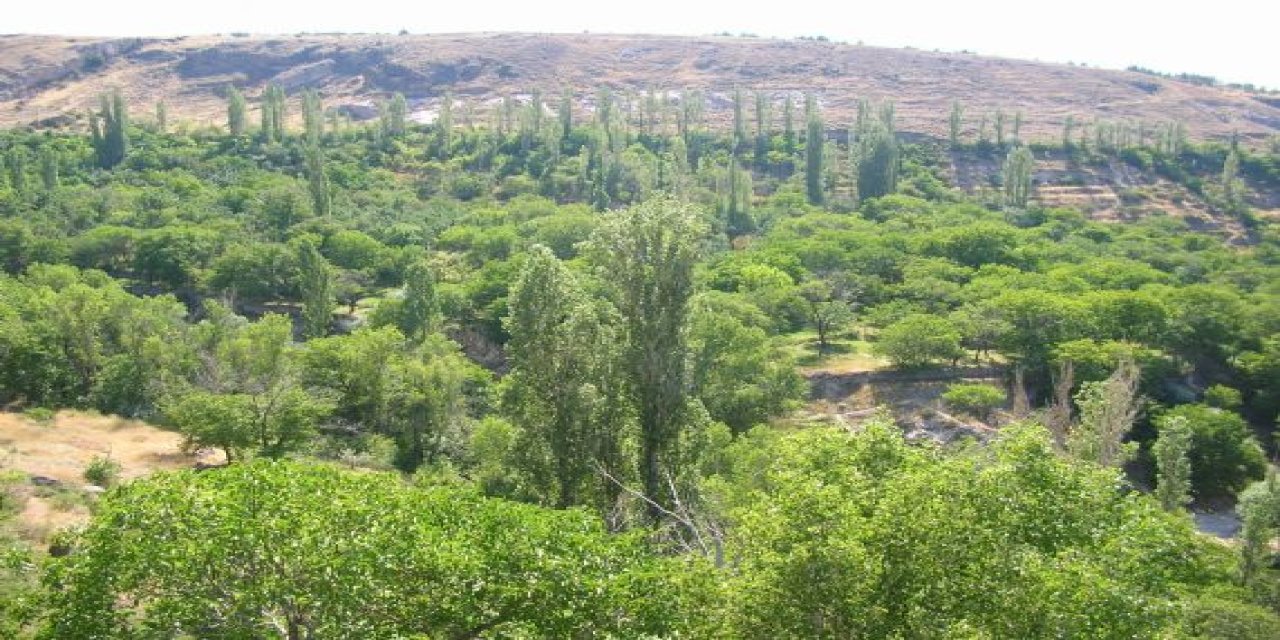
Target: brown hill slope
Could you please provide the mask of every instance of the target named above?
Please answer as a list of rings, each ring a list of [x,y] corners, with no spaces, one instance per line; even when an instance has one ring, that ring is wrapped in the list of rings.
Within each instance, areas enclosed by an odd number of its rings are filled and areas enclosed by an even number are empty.
[[[1137,73],[975,56],[806,41],[745,38],[596,35],[465,34],[457,35],[404,35],[206,36],[165,39],[106,39],[16,35],[0,37],[0,125],[27,124],[90,108],[99,92],[119,86],[140,112],[162,98],[173,117],[205,122],[222,122],[224,86],[235,83],[252,96],[269,82],[279,82],[292,91],[317,87],[331,104],[347,104],[350,112],[369,114],[368,106],[396,91],[404,92],[425,115],[444,91],[484,102],[537,89],[553,94],[572,86],[589,105],[592,90],[605,85],[616,91],[697,88],[709,91],[709,114],[718,119],[728,118],[728,92],[736,88],[818,93],[831,123],[848,121],[859,98],[894,99],[903,130],[941,136],[953,99],[965,105],[970,129],[985,112],[1025,112],[1024,137],[1058,137],[1064,117],[1155,122],[1175,120],[1185,123],[1193,137],[1223,137],[1235,132],[1253,139],[1280,133],[1280,99],[1223,88],[1201,86]]]

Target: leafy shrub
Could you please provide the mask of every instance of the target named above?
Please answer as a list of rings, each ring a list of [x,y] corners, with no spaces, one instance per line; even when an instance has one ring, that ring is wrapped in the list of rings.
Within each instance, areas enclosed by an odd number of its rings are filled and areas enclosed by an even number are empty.
[[[0,470],[0,521],[21,511],[25,502],[24,495],[17,489],[28,481],[26,475],[20,472],[8,470]]]
[[[1205,390],[1203,399],[1206,404],[1212,407],[1229,410],[1234,410],[1239,408],[1242,403],[1242,394],[1236,389],[1223,385],[1214,385]]]
[[[24,416],[31,421],[47,426],[52,424],[56,416],[56,411],[45,407],[34,407],[24,411]]]
[[[109,456],[96,456],[90,460],[83,473],[84,479],[91,484],[103,487],[109,487],[115,484],[119,477],[121,469],[120,463]]]
[[[984,384],[957,383],[949,386],[942,397],[949,405],[985,421],[990,415],[992,411],[1005,403],[1007,398],[1006,394],[1003,390],[993,386]]]

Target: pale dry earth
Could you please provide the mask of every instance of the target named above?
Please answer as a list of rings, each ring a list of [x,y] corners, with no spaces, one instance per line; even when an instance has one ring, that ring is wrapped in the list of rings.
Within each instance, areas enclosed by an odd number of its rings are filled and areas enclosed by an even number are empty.
[[[328,103],[359,119],[376,115],[376,102],[403,91],[420,120],[428,120],[447,91],[481,115],[504,95],[525,96],[539,90],[554,103],[564,88],[574,91],[578,109],[590,111],[596,89],[607,87],[623,98],[648,90],[676,92],[687,87],[707,92],[709,118],[724,123],[731,115],[729,95],[736,88],[768,91],[774,98],[774,118],[779,118],[782,95],[817,94],[831,126],[851,121],[858,99],[895,101],[900,127],[906,132],[943,136],[953,100],[966,107],[966,130],[971,136],[983,114],[1025,112],[1024,138],[1054,139],[1067,115],[1082,120],[1184,122],[1193,138],[1224,138],[1235,132],[1258,142],[1280,131],[1280,97],[1221,87],[1208,87],[1140,73],[980,56],[813,41],[752,38],[574,34],[482,34],[368,35],[193,36],[164,39],[115,39],[20,35],[0,36],[0,125],[66,122],[57,116],[91,109],[100,93],[119,87],[138,112],[150,112],[154,103],[164,99],[171,118],[210,124],[222,122],[226,86],[239,85],[251,99],[269,83],[278,82],[294,94],[310,87],[319,90]]]

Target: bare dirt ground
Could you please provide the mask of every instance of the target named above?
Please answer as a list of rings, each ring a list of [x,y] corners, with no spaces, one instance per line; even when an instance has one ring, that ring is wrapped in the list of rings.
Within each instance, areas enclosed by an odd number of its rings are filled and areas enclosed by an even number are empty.
[[[1139,73],[980,56],[827,42],[736,37],[679,37],[636,35],[479,33],[422,35],[306,35],[198,36],[163,39],[104,39],[22,35],[0,36],[0,125],[24,124],[94,107],[100,92],[118,86],[141,115],[163,98],[173,120],[222,124],[225,87],[236,84],[252,97],[273,81],[295,94],[306,88],[318,89],[330,106],[346,105],[372,118],[376,102],[398,91],[406,94],[415,112],[429,113],[446,91],[485,110],[502,96],[541,91],[554,104],[563,88],[573,90],[584,115],[593,105],[596,88],[609,87],[626,107],[627,97],[648,90],[676,92],[689,87],[707,92],[709,119],[726,123],[731,116],[731,92],[736,88],[767,91],[774,95],[815,93],[832,127],[850,122],[860,99],[895,101],[901,130],[943,137],[953,100],[964,105],[969,136],[981,117],[998,111],[1025,113],[1024,135],[1029,139],[1057,139],[1067,115],[1080,121],[1183,121],[1193,137],[1226,137],[1237,131],[1246,140],[1261,140],[1280,131],[1280,97],[1220,87],[1201,86]]]
[[[56,487],[38,487],[33,484],[15,487],[25,502],[16,522],[20,535],[36,541],[44,541],[52,531],[84,522],[88,517],[92,494],[84,492],[83,470],[95,456],[108,456],[120,464],[120,478],[126,480],[161,470],[191,467],[198,457],[181,452],[181,436],[135,420],[67,411],[62,411],[48,424],[37,423],[20,415],[0,413],[0,468],[17,471],[28,476],[52,479],[58,483]],[[200,458],[204,462],[217,463],[218,459]]]

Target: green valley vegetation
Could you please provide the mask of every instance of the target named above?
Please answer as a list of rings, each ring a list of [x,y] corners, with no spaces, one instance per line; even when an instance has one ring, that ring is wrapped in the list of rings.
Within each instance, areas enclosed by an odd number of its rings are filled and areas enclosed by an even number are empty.
[[[1268,463],[1280,401],[1280,228],[1251,209],[1255,193],[1280,191],[1280,149],[1188,139],[1178,124],[1066,122],[1061,140],[1025,140],[1022,113],[983,116],[959,103],[938,116],[945,140],[899,136],[892,102],[863,102],[854,123],[825,120],[819,94],[804,95],[802,123],[792,94],[734,90],[731,124],[708,118],[703,92],[598,90],[588,111],[573,92],[536,91],[485,105],[446,92],[430,125],[418,122],[416,100],[389,94],[378,117],[351,123],[310,92],[298,102],[276,86],[227,90],[226,126],[134,122],[120,93],[106,94],[83,131],[0,131],[0,404],[37,413],[65,407],[143,419],[180,433],[187,449],[225,453],[225,467],[111,479],[86,526],[34,546],[17,524],[29,478],[0,469],[0,636],[20,638],[502,638],[1277,637],[1277,483]],[[984,442],[947,445],[909,441],[889,411],[848,424],[815,414],[803,372],[838,377],[857,370],[950,381],[937,404],[984,424]],[[1039,200],[1036,167],[1051,158],[1071,167],[1112,165],[1174,184],[1240,234],[1230,242],[1167,214],[1111,223]],[[1240,498],[1241,540],[1224,545],[1195,532],[1188,505]],[[991,170],[970,192],[953,186],[953,162]],[[292,129],[287,105],[301,104],[301,129]],[[946,376],[982,370],[982,384]]]

